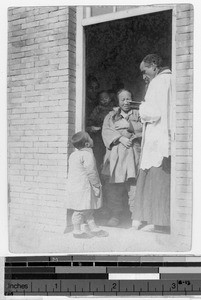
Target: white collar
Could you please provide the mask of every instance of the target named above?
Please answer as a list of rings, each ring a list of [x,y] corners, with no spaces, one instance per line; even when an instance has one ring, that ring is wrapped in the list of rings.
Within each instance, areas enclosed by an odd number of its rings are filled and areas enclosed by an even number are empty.
[[[132,114],[132,110],[131,110],[127,113],[122,110],[121,109],[121,113],[120,114],[125,118],[131,115]]]
[[[84,147],[85,148],[77,149],[78,151],[82,151],[93,152],[92,148]]]

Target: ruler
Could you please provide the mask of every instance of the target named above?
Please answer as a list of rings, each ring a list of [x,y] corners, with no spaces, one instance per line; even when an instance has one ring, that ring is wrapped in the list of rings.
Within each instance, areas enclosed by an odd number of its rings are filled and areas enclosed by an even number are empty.
[[[133,295],[137,296],[148,295],[152,296],[169,295],[201,295],[201,257],[191,257],[171,256],[167,257],[145,256],[140,257],[136,256],[52,256],[20,257],[9,257],[5,258],[5,269],[4,294],[17,296],[19,295],[34,296],[39,295],[50,296],[54,295],[60,296],[64,295],[69,296],[90,295],[121,296],[126,296]]]

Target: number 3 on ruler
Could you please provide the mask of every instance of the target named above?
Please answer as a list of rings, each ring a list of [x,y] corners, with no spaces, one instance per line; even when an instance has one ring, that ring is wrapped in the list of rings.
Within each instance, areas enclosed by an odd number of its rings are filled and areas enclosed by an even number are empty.
[[[176,288],[176,284],[174,283],[172,283],[172,289],[175,289]]]

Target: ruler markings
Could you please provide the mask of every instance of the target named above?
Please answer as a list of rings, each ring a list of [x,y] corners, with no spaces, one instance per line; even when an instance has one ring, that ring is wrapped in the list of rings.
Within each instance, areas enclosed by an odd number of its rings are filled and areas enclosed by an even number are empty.
[[[178,273],[174,274],[176,273],[169,274],[171,273],[163,273],[165,274],[161,274],[161,279],[171,279],[169,280],[173,279],[177,280],[182,279],[190,280],[195,279],[201,280],[201,274],[198,274],[194,273],[192,274],[188,273],[190,274],[186,273],[187,274],[183,273],[178,274],[180,273]]]
[[[55,268],[53,267],[42,268],[42,267],[29,268],[25,267],[19,267],[15,268],[11,267],[7,267],[5,270],[5,274],[13,273],[17,274],[15,273],[55,273]]]
[[[49,266],[71,266],[71,262],[63,262],[60,261],[56,262],[49,262]]]
[[[6,262],[10,261],[14,262],[15,261],[67,261],[65,260],[72,261],[91,261],[89,260],[96,261],[121,261],[119,262],[130,261],[151,262],[155,261],[160,262],[160,261],[165,262],[180,262],[178,263],[187,262],[200,262],[201,260],[201,256],[165,256],[167,257],[161,256],[97,256],[79,255],[71,256],[65,255],[67,256],[28,256],[10,257],[6,257]]]
[[[107,273],[159,273],[159,268],[153,267],[117,267],[119,268],[112,267],[108,267],[107,269]]]
[[[38,294],[42,295],[49,294],[55,295],[66,294],[75,295],[80,293],[85,294],[90,294],[98,295],[103,294],[116,295],[120,294],[143,295],[201,295],[201,290],[201,257],[197,260],[183,257],[179,260],[167,256],[166,261],[161,262],[159,258],[152,262],[150,257],[137,258],[131,262],[132,257],[128,257],[126,261],[121,257],[107,257],[109,258],[101,257],[101,261],[87,261],[87,257],[79,256],[63,256],[61,261],[58,256],[53,258],[41,257],[34,257],[29,261],[28,257],[12,261],[12,258],[5,262],[5,294],[16,295]],[[133,280],[129,279],[114,281],[113,278],[107,279],[110,274],[117,276],[119,274],[130,276],[133,274],[135,268],[137,276],[150,275],[158,275],[159,279],[155,280],[153,279]],[[103,268],[106,270],[102,273],[96,273],[97,268]],[[87,274],[83,270],[88,267],[93,269]],[[57,267],[60,267],[60,273],[53,274]],[[69,268],[71,269],[69,274],[61,273]],[[74,273],[77,266],[79,273]],[[77,290],[71,288],[73,283]],[[105,275],[105,278],[100,278],[99,275]],[[56,264],[60,262],[62,265]],[[41,277],[42,281],[37,276]],[[66,262],[68,265],[64,265]],[[52,263],[52,269],[50,266]]]
[[[189,266],[185,267],[161,267],[159,268],[159,272],[164,274],[164,273],[168,274],[169,273],[192,273],[190,274],[195,273],[201,273],[201,267],[192,267]]]
[[[148,280],[159,280],[159,274],[157,274],[151,273],[153,274],[145,273],[146,274],[140,273],[109,273],[109,275],[108,279],[111,280],[115,280],[113,279],[120,280],[143,280],[141,279]]]
[[[56,267],[55,269],[55,273],[59,274],[66,273],[81,273],[79,274],[84,273],[107,273],[106,267],[95,267],[97,268],[91,267],[72,267],[74,268],[68,267]]]
[[[6,262],[5,265],[6,267],[10,267],[8,266],[13,267],[11,266],[15,267],[19,266],[17,267],[23,266],[21,267],[26,266],[27,266],[27,263],[25,262],[16,262],[10,263],[12,262]]]

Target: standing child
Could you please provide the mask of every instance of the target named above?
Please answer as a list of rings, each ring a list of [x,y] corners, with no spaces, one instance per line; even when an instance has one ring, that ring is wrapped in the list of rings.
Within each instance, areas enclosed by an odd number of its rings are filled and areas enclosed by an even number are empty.
[[[95,223],[93,213],[94,215],[94,210],[99,209],[102,205],[102,190],[101,184],[97,170],[95,160],[92,149],[93,145],[93,141],[87,132],[81,131],[75,134],[74,134],[71,141],[72,141],[73,146],[79,150],[72,153],[69,158],[69,168],[67,186],[67,190],[68,194],[67,199],[67,209],[70,209],[74,210],[72,217],[72,221],[74,229],[73,234],[74,238],[89,238],[95,236],[108,236],[107,232],[100,230],[98,226]],[[86,232],[86,224],[89,230]]]

